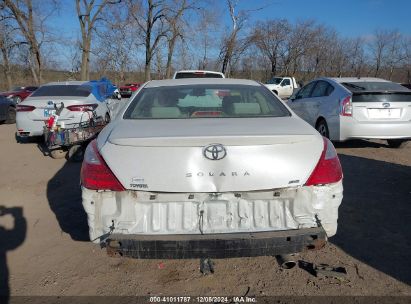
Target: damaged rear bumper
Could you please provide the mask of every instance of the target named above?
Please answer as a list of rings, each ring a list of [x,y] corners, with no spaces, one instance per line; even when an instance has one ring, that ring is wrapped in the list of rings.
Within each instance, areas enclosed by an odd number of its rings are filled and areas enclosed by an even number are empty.
[[[326,233],[322,227],[310,228],[280,231],[259,232],[247,233],[237,233],[194,235],[131,235],[113,234],[106,241],[107,253],[111,256],[122,256],[143,259],[177,259],[200,258],[227,258],[240,257],[273,256],[282,254],[297,253],[305,250],[318,249],[324,246],[327,238]]]

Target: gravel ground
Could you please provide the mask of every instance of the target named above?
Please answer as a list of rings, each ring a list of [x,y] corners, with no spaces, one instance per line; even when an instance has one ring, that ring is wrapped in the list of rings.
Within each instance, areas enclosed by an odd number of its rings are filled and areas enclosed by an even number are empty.
[[[318,251],[300,254],[299,260],[309,263],[325,263],[346,268],[348,274],[345,279],[317,278],[302,267],[286,271],[279,268],[274,258],[268,257],[215,260],[216,273],[206,276],[199,273],[199,260],[139,260],[107,257],[105,251],[88,241],[88,230],[86,216],[82,209],[79,182],[80,165],[43,156],[36,143],[17,144],[14,137],[15,125],[0,125],[0,206],[21,208],[23,217],[16,221],[17,227],[12,231],[13,219],[11,215],[0,216],[0,278],[8,279],[11,295],[244,295],[247,291],[249,295],[411,295],[411,264],[410,260],[411,244],[411,143],[405,149],[390,149],[381,141],[355,141],[337,145],[344,171],[344,199],[341,207],[338,232],[326,247]],[[18,209],[14,208],[12,213],[18,217]]]

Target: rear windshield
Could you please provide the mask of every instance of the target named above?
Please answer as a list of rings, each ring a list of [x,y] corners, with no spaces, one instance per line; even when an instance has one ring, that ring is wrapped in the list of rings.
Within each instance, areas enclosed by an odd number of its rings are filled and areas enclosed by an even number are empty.
[[[192,78],[222,78],[224,77],[220,74],[216,73],[198,72],[179,72],[175,75],[175,79]]]
[[[345,82],[347,83],[342,83],[347,89],[353,92],[370,91],[409,91],[408,89],[399,84],[391,82]]]
[[[411,104],[411,91],[407,92],[397,92],[393,93],[375,92],[353,93],[352,101],[355,102],[410,102]]]
[[[128,119],[176,119],[207,118],[211,117],[222,118],[257,117],[277,117],[290,116],[289,112],[283,104],[267,88],[260,86],[238,85],[185,85],[183,86],[148,88],[144,88],[133,100],[124,114],[123,118]]]
[[[51,96],[67,96],[82,97],[86,97],[90,95],[91,93],[92,88],[90,86],[84,85],[46,85],[37,89],[31,96],[32,97]]]

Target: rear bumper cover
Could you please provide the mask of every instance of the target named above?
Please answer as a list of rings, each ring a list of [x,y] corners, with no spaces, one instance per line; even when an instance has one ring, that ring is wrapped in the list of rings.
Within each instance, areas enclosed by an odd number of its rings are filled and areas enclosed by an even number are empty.
[[[351,117],[340,116],[340,139],[341,141],[360,138],[361,139],[411,139],[411,121],[402,121],[380,122],[362,122],[358,121]]]
[[[200,258],[227,258],[240,257],[273,256],[282,254],[297,253],[305,250],[318,249],[325,245],[327,238],[325,231],[321,226],[316,228],[310,228],[280,231],[245,233],[190,235],[131,235],[113,234],[106,241],[107,253],[111,256],[122,256],[143,259],[177,259]]]

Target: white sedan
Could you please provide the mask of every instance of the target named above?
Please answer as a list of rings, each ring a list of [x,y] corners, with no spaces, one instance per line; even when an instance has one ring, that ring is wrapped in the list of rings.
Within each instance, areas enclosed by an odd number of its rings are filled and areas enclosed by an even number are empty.
[[[329,237],[335,235],[337,228],[338,208],[342,200],[343,192],[341,166],[333,145],[313,128],[297,116],[266,87],[252,80],[211,79],[153,80],[145,84],[116,117],[86,149],[81,175],[83,205],[87,214],[91,241],[105,243],[110,253],[139,258],[177,258],[250,256],[287,254],[321,247]]]
[[[82,123],[87,123],[91,117],[109,122],[119,105],[118,98],[115,92],[115,88],[108,79],[103,79],[96,81],[78,81],[56,82],[49,83],[42,86],[17,106],[16,124],[18,135],[22,137],[37,136],[43,135],[45,123],[51,115],[56,114],[56,108],[64,107],[60,113],[59,122],[64,124],[66,128],[77,127]]]

